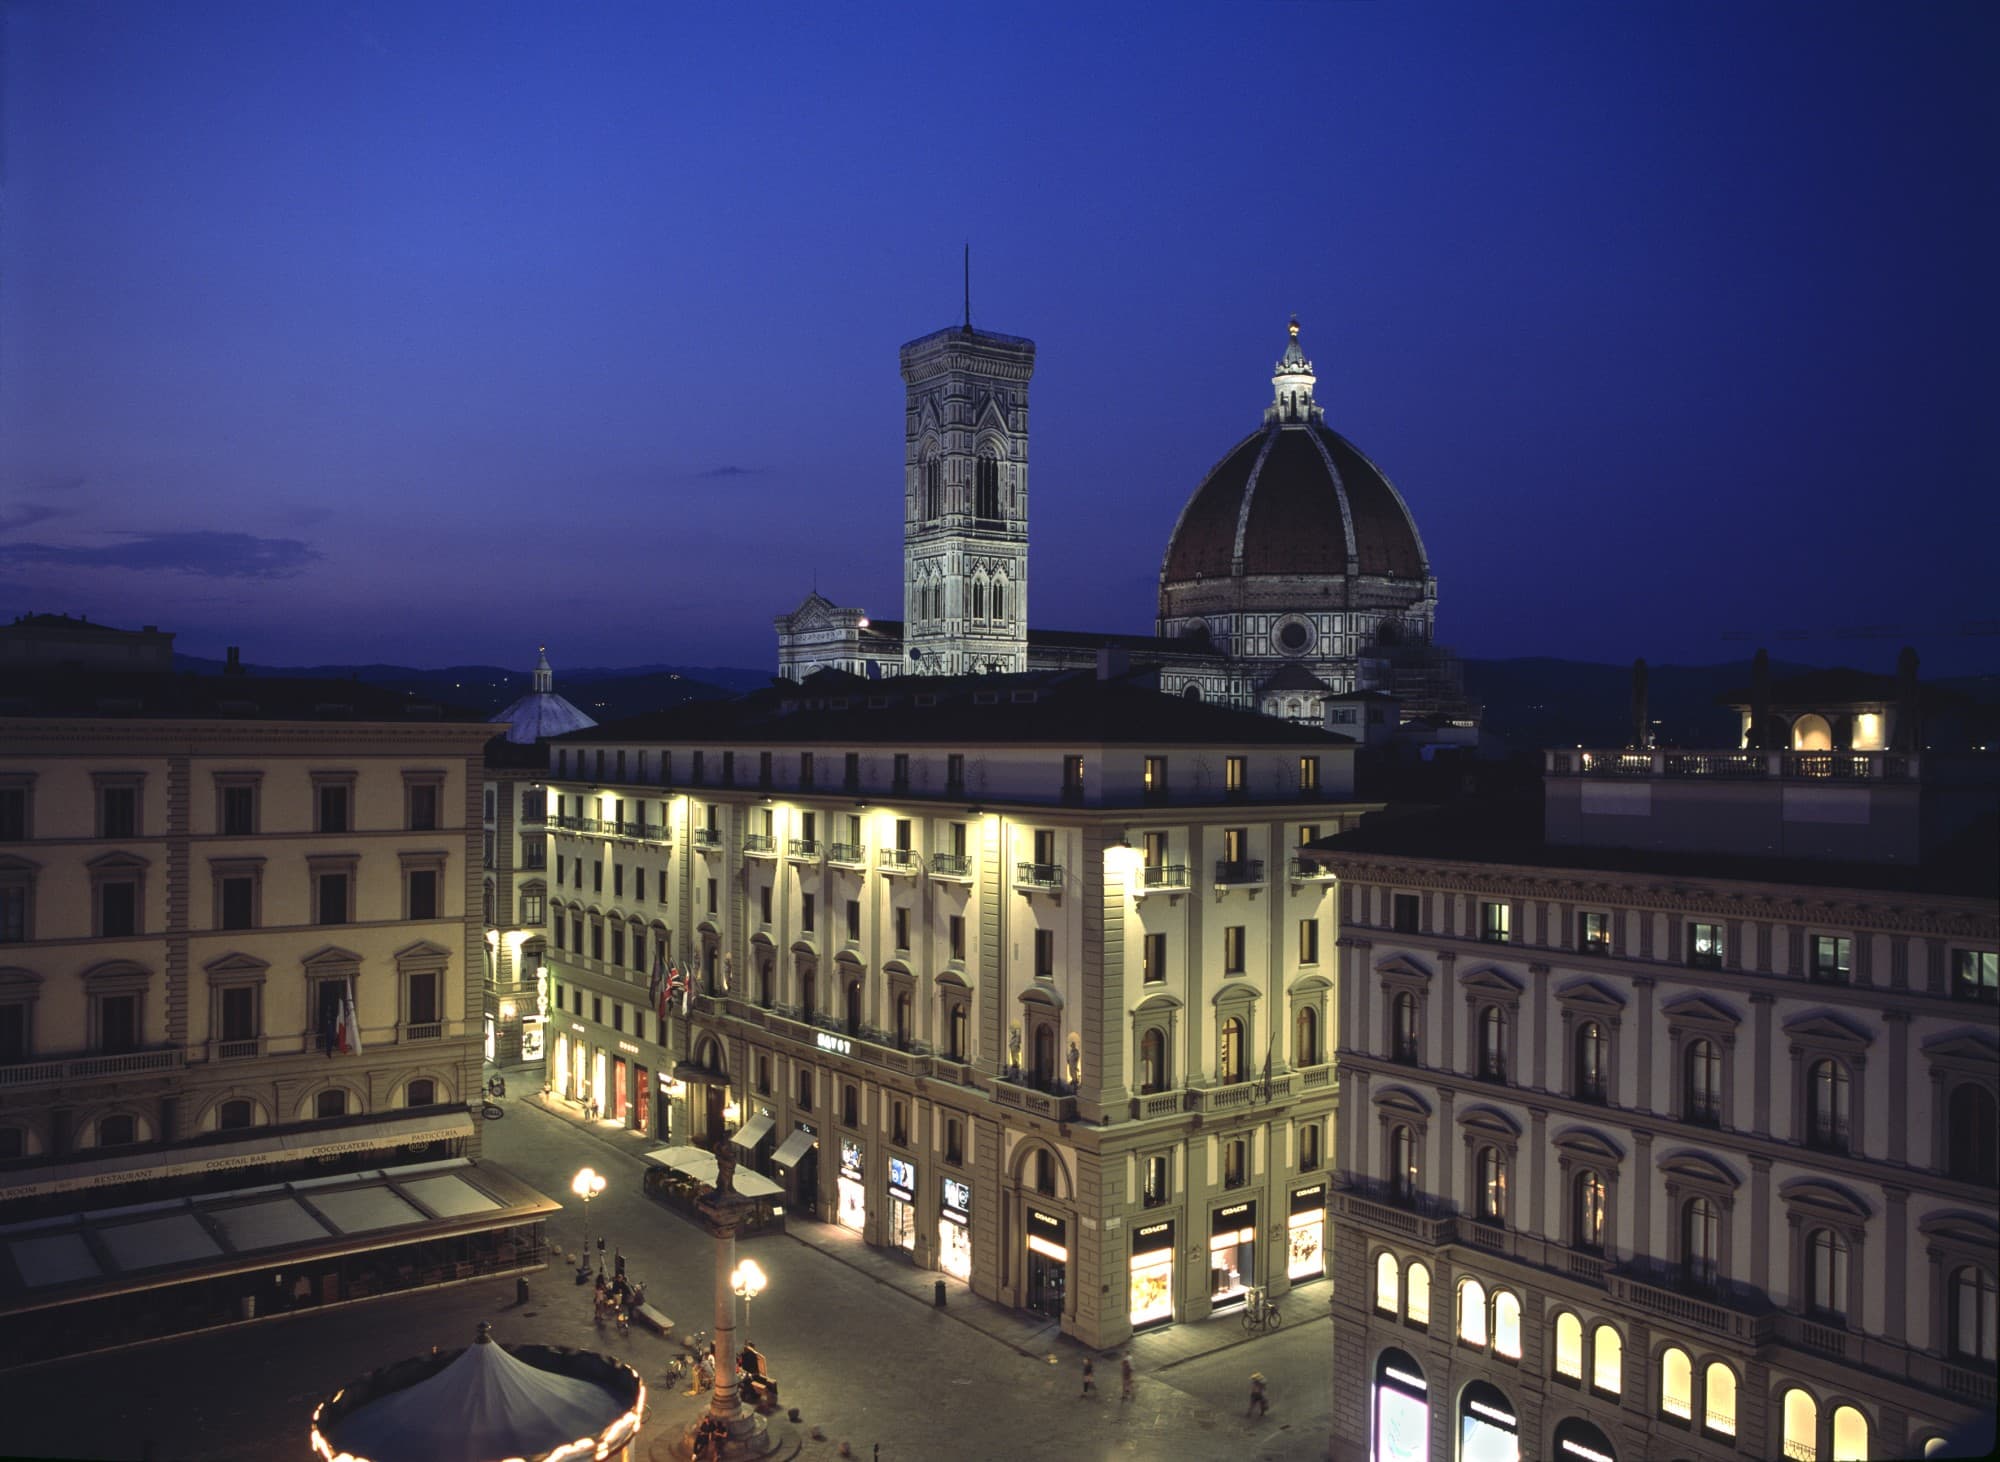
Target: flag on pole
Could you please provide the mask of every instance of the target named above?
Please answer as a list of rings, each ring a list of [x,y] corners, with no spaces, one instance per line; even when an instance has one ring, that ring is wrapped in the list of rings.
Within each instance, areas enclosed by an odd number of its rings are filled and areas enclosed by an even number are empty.
[[[342,1054],[360,1054],[363,1049],[355,1001],[352,976],[346,979],[335,1035],[335,1044]]]

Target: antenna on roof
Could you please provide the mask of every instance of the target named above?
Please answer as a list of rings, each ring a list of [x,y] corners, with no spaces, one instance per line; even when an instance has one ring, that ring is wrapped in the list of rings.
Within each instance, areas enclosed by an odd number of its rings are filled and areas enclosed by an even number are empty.
[[[967,333],[971,333],[970,312],[969,255],[969,240],[967,240],[964,249],[964,328]]]

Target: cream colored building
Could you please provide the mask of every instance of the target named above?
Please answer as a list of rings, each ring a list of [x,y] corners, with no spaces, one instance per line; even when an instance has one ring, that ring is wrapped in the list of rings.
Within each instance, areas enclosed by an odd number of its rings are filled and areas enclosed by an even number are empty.
[[[1357,816],[1350,741],[1084,674],[876,681],[826,674],[736,702],[695,706],[556,739],[550,767],[550,1085],[671,1143],[732,1139],[785,1188],[794,1218],[840,1223],[993,1301],[1047,1313],[1088,1344],[1115,1345],[1139,1325],[1190,1319],[1321,1272],[1326,1178],[1331,1160],[1334,913],[1327,880],[1296,865],[1293,849]],[[648,982],[659,951],[696,974],[689,1019],[661,1019]]]

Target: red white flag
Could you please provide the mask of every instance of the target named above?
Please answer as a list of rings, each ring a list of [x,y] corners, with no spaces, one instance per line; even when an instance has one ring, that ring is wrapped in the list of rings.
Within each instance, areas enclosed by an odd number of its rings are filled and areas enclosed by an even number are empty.
[[[348,977],[346,983],[335,1033],[337,1049],[343,1054],[360,1054],[363,1048],[355,1002],[352,978]]]

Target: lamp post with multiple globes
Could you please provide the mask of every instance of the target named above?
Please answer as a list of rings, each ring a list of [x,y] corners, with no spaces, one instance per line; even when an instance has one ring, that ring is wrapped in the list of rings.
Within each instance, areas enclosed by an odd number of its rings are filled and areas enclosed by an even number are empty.
[[[601,1194],[606,1186],[606,1179],[593,1169],[586,1167],[577,1173],[572,1182],[572,1191],[581,1199],[583,1207],[583,1247],[579,1258],[578,1273],[580,1277],[588,1274],[590,1267],[590,1243],[588,1229],[588,1205],[592,1198]]]

